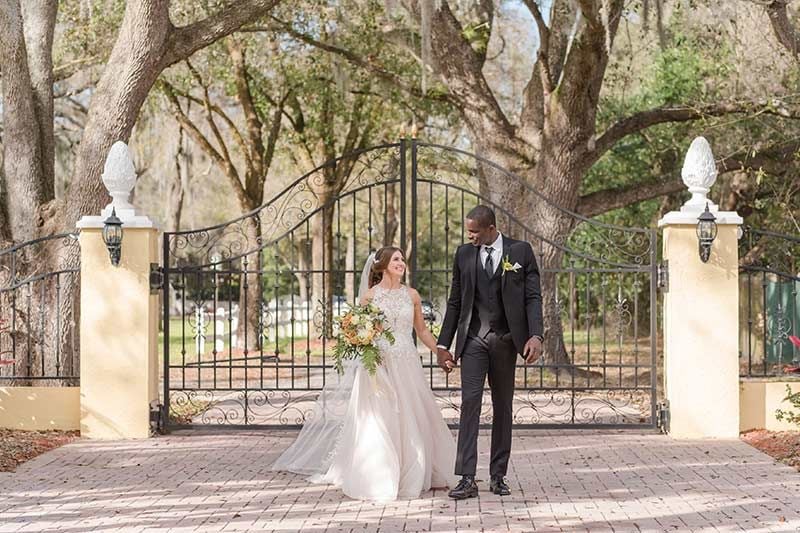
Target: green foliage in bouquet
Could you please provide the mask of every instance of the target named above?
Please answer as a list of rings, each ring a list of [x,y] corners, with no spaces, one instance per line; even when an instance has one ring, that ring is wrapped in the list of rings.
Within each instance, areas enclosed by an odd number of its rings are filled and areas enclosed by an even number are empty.
[[[395,341],[394,337],[386,322],[386,318],[383,312],[376,306],[370,303],[362,306],[358,305],[352,306],[348,312],[341,316],[335,318],[338,328],[337,342],[333,352],[334,366],[339,375],[344,372],[344,361],[350,359],[359,359],[369,374],[374,376],[378,367],[382,362],[380,351],[376,343],[379,339],[384,339],[392,345]]]

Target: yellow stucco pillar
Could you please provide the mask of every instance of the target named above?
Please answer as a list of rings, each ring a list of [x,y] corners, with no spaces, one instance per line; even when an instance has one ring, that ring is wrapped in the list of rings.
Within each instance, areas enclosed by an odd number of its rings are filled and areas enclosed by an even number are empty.
[[[111,209],[110,204],[100,216],[86,216],[79,220],[81,256],[80,344],[81,352],[80,393],[80,427],[82,436],[99,439],[146,438],[150,433],[149,415],[151,402],[158,401],[157,331],[158,309],[157,295],[150,295],[149,280],[150,264],[157,261],[157,230],[147,217],[137,215],[126,199],[136,180],[126,146],[112,148],[103,178],[113,197],[117,215],[122,221],[123,236],[119,266],[112,265],[102,234],[103,222]],[[117,161],[112,160],[116,150]]]
[[[663,258],[668,261],[668,288],[664,296],[663,317],[665,394],[669,404],[669,434],[677,438],[737,438],[739,431],[738,303],[738,226],[742,220],[734,213],[715,212],[719,232],[713,244],[708,262],[703,263],[699,257],[696,230],[697,213],[672,212],[658,223],[663,229]]]

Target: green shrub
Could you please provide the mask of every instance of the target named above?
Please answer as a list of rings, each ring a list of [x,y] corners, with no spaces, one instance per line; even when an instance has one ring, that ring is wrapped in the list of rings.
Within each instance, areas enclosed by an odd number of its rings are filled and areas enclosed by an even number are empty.
[[[791,388],[787,383],[786,388],[787,394],[783,401],[784,402],[789,402],[794,409],[790,410],[777,409],[775,413],[776,419],[780,421],[786,421],[799,427],[800,427],[800,391],[793,393]]]

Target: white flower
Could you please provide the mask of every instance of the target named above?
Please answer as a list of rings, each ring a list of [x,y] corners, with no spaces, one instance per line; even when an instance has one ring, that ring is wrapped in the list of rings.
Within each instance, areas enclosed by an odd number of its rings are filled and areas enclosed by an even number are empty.
[[[517,272],[523,266],[516,262],[512,265],[507,255],[502,261],[501,266],[502,266],[503,276],[507,271]]]

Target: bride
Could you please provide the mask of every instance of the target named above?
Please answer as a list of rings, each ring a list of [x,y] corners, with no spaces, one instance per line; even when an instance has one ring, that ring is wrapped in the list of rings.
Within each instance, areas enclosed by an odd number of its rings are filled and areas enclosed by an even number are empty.
[[[318,398],[311,416],[294,442],[275,462],[271,469],[292,472],[308,476],[311,482],[330,484],[340,487],[344,494],[354,499],[384,501],[415,497],[432,488],[453,487],[456,480],[452,473],[456,450],[455,441],[443,418],[425,378],[417,349],[412,338],[412,328],[423,345],[436,352],[436,341],[425,325],[418,291],[400,284],[406,267],[401,249],[385,246],[369,257],[362,273],[359,297],[361,305],[371,301],[383,311],[395,338],[394,345],[382,340],[376,342],[383,358],[375,376],[370,376],[359,361],[351,360],[345,364],[345,373],[338,379],[330,380]]]

